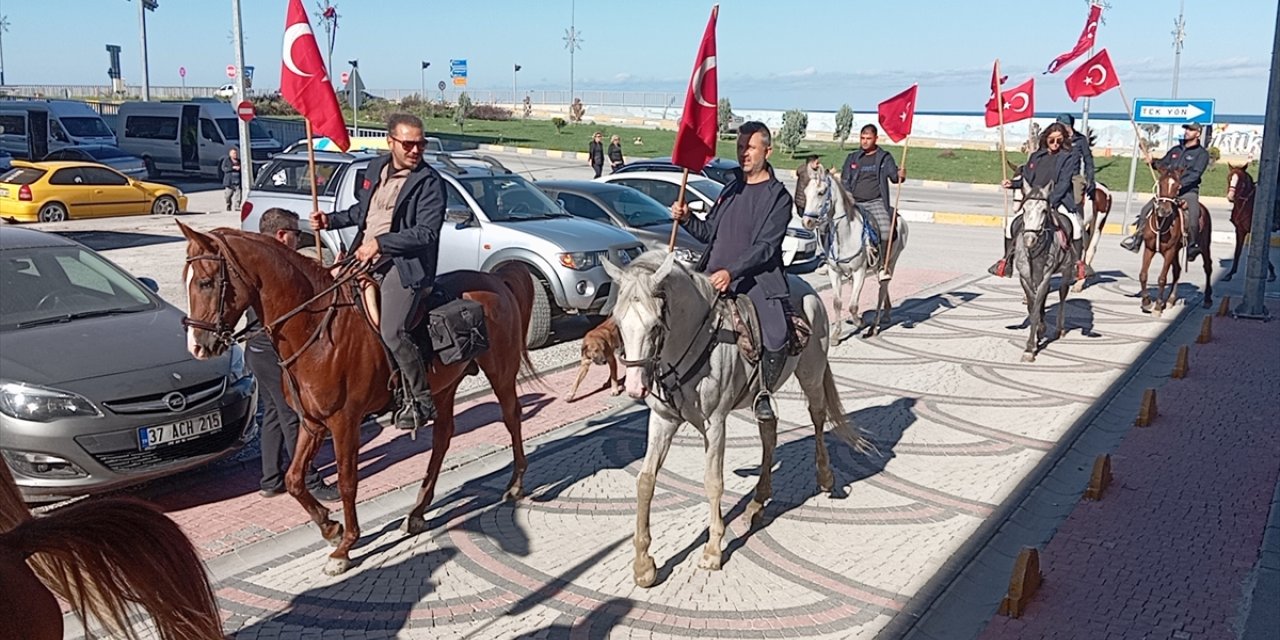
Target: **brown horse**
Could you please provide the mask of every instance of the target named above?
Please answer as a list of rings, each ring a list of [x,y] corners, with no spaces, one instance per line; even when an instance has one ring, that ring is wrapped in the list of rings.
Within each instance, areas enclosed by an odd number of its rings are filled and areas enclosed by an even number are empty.
[[[1139,279],[1142,296],[1142,309],[1159,317],[1167,306],[1176,301],[1176,290],[1182,269],[1178,253],[1184,244],[1185,234],[1184,216],[1188,215],[1185,201],[1177,197],[1183,169],[1162,169],[1157,182],[1157,195],[1154,209],[1148,217],[1142,232],[1144,248]],[[1199,245],[1201,249],[1201,259],[1206,277],[1203,306],[1209,309],[1212,301],[1212,288],[1211,284],[1212,262],[1210,253],[1211,229],[1211,218],[1206,207],[1201,203],[1199,212],[1194,212],[1199,218]],[[1164,261],[1159,275],[1157,296],[1153,307],[1147,284],[1147,277],[1152,258],[1159,253]],[[1171,268],[1173,273],[1172,282],[1168,282],[1168,275]]]
[[[139,501],[122,499],[83,501],[34,519],[23,501],[6,465],[0,462],[0,640],[59,640],[64,637],[63,616],[55,594],[69,603],[87,630],[93,620],[113,638],[140,638],[129,617],[137,606],[147,611],[162,640],[205,640],[223,637],[220,613],[197,551],[174,521]]]
[[[1256,189],[1255,181],[1247,170],[1248,163],[1238,166],[1228,163],[1229,171],[1227,193],[1227,200],[1233,204],[1230,220],[1235,230],[1235,248],[1230,272],[1223,277],[1222,281],[1231,281],[1239,266],[1241,253],[1248,235],[1251,231],[1252,227]],[[1268,282],[1274,282],[1277,276],[1273,265],[1268,259]]]
[[[189,298],[188,347],[196,358],[206,358],[226,350],[232,340],[231,330],[249,307],[255,310],[282,359],[287,393],[302,422],[296,452],[285,479],[287,489],[310,515],[324,538],[336,546],[324,571],[334,576],[350,567],[349,551],[361,535],[356,512],[357,468],[361,424],[365,415],[387,411],[393,403],[392,371],[379,334],[356,302],[354,287],[335,286],[335,279],[321,264],[266,236],[224,228],[203,234],[178,223],[188,241],[185,275]],[[513,262],[490,273],[459,271],[437,277],[435,287],[482,305],[491,347],[473,360],[486,375],[500,403],[503,420],[513,442],[514,468],[504,499],[520,499],[526,463],[521,434],[521,413],[516,386],[520,370],[533,371],[525,343],[534,297],[532,277],[524,266]],[[439,417],[434,423],[431,459],[416,503],[405,520],[403,530],[414,535],[425,529],[424,513],[432,500],[442,463],[455,429],[453,413],[456,388],[472,367],[466,359],[444,367],[437,358],[428,375]],[[332,433],[345,526],[329,519],[330,512],[304,487],[303,475],[316,454],[326,431]]]

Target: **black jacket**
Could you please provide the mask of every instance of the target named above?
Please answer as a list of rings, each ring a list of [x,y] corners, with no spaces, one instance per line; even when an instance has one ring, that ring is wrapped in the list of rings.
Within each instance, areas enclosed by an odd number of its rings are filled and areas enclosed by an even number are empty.
[[[884,149],[877,147],[876,151],[869,156],[861,149],[856,150],[848,155],[841,170],[841,182],[847,192],[852,194],[857,176],[857,171],[853,168],[864,162],[873,162],[878,164],[878,180],[880,187],[882,201],[886,211],[891,211],[889,183],[899,183],[898,168],[892,155]]]
[[[608,156],[609,160],[612,165],[618,165],[624,162],[621,146],[620,145],[610,144],[608,148]]]
[[[220,165],[220,171],[222,174],[222,183],[224,187],[241,187],[242,177],[240,168],[233,165],[229,156],[222,158]]]
[[[1157,167],[1175,169],[1180,167],[1184,169],[1179,195],[1192,191],[1198,192],[1202,177],[1209,164],[1210,159],[1207,149],[1202,145],[1198,144],[1192,148],[1179,144],[1169,149],[1163,158],[1157,162]]]
[[[603,143],[592,140],[589,145],[589,150],[588,152],[590,165],[603,165],[605,157]]]
[[[771,165],[768,169],[770,177],[766,183],[772,204],[767,210],[752,211],[750,216],[754,221],[751,248],[727,268],[735,284],[752,278],[757,286],[763,287],[764,294],[770,298],[785,298],[790,294],[783,268],[781,246],[792,215],[793,199],[782,182],[777,180]],[[707,245],[697,266],[698,271],[705,270],[712,251],[723,212],[732,207],[745,186],[740,169],[735,171],[735,179],[726,187],[704,221],[690,214],[681,224],[694,236]]]
[[[1073,161],[1079,162],[1071,151],[1061,151],[1053,155],[1046,149],[1042,148],[1032,153],[1027,162],[1019,169],[1018,176],[1011,181],[1013,189],[1020,189],[1024,180],[1028,180],[1032,187],[1042,187],[1053,183],[1047,199],[1050,210],[1056,211],[1061,206],[1072,212],[1077,212],[1077,205],[1071,191],[1071,179],[1079,164],[1073,165]]]
[[[435,170],[425,163],[421,163],[410,172],[397,198],[390,232],[376,237],[381,253],[391,257],[405,287],[414,288],[430,287],[435,280],[446,201],[444,181]],[[392,159],[387,155],[371,161],[365,174],[367,187],[361,191],[357,203],[348,209],[330,214],[327,225],[331,228],[358,226],[360,231],[354,239],[355,247],[362,245],[369,204],[373,194],[379,187],[383,170]]]
[[[1095,166],[1089,140],[1082,132],[1077,131],[1072,135],[1070,152],[1075,156],[1075,160],[1070,164],[1071,174],[1079,174],[1081,165],[1083,164],[1086,189],[1090,185],[1096,185]],[[1086,198],[1092,198],[1092,194],[1086,194]]]

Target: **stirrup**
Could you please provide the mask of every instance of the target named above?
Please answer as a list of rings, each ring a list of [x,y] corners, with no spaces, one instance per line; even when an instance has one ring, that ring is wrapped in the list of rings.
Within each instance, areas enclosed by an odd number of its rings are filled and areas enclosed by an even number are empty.
[[[761,390],[756,396],[753,405],[755,416],[758,421],[765,421],[776,420],[777,416],[772,403],[771,394],[767,391]]]

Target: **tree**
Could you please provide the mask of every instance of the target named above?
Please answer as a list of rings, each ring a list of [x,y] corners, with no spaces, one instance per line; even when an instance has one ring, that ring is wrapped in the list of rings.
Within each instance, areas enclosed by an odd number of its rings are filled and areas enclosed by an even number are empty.
[[[468,115],[472,107],[472,102],[467,93],[464,92],[460,94],[453,116],[453,120],[459,127],[460,131],[464,130],[464,126]]]
[[[551,118],[551,122],[556,129],[557,134],[562,134],[562,129],[568,124],[563,118],[557,117]]]
[[[794,109],[786,111],[783,115],[783,124],[779,133],[779,141],[782,147],[792,158],[800,143],[804,140],[807,130],[808,115],[803,111]]]
[[[848,104],[843,104],[837,112],[835,116],[835,131],[832,138],[837,141],[841,149],[851,133],[854,119],[854,112]]]
[[[723,133],[728,131],[733,115],[731,104],[729,98],[720,98],[717,104],[717,122],[719,131]]]

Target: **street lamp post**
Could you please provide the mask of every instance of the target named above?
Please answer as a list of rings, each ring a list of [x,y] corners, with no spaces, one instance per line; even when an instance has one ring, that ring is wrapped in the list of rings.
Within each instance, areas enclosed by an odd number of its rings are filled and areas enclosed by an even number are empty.
[[[5,86],[5,70],[3,50],[3,34],[9,30],[10,23],[6,15],[0,15],[0,86]]]
[[[1173,71],[1172,93],[1171,97],[1176,99],[1178,96],[1178,89],[1180,70],[1180,59],[1186,34],[1184,14],[1185,0],[1180,5],[1180,10],[1179,15],[1175,23],[1175,30],[1171,33],[1174,37],[1175,61]],[[1175,127],[1170,127],[1168,137],[1168,146],[1172,148],[1174,141],[1174,137]]]
[[[519,108],[518,83],[518,73],[522,67],[518,64],[514,64],[513,77],[513,110]]]
[[[358,74],[358,59],[347,61],[352,69],[347,86],[348,96],[353,108],[353,117],[354,137],[359,137],[359,128],[358,120],[359,100],[357,96],[356,91],[360,85]]]
[[[574,99],[574,83],[575,79],[574,66],[575,51],[580,50],[583,40],[580,32],[576,30],[576,3],[571,1],[571,27],[567,29],[564,37],[565,45],[570,53],[570,93],[569,100],[571,106]]]
[[[425,89],[425,73],[431,63],[428,61],[422,61],[421,64],[420,80],[421,84],[420,97],[425,103],[427,101]]]
[[[158,7],[158,0],[139,0],[138,6],[139,10],[140,35],[142,62],[142,97],[143,101],[150,101],[149,71],[146,26],[146,11],[155,11]]]

